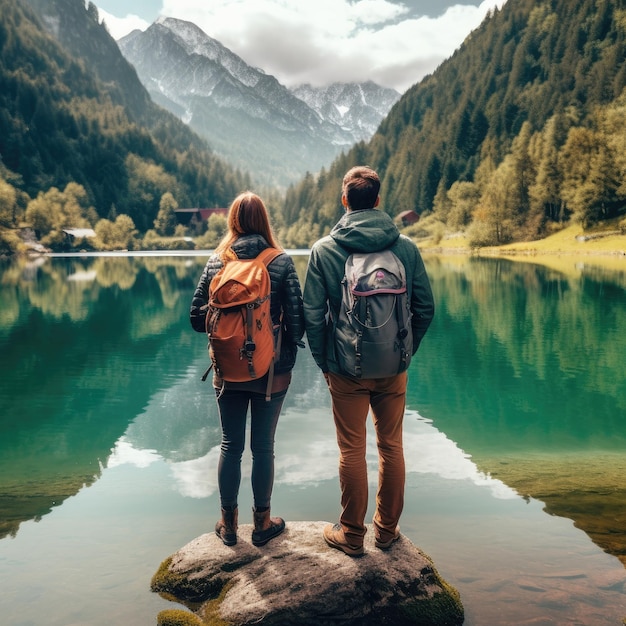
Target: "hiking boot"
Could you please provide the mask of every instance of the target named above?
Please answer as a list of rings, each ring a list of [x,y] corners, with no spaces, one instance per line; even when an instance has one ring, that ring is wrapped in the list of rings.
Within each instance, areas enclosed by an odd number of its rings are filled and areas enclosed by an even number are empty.
[[[384,550],[388,550],[400,537],[400,529],[397,525],[394,535],[387,541],[383,541],[377,537],[375,537],[375,546],[380,549]]]
[[[230,510],[221,509],[222,517],[216,524],[215,529],[216,534],[226,546],[232,546],[236,545],[237,541],[238,513],[238,508],[236,507]]]
[[[283,532],[285,528],[285,522],[281,517],[270,518],[270,508],[263,510],[259,510],[253,509],[254,527],[252,534],[252,541],[253,545],[258,547],[263,546],[269,542],[269,541]]]
[[[336,524],[329,524],[324,527],[323,535],[326,542],[329,546],[342,551],[346,554],[353,557],[361,557],[364,553],[363,545],[352,545],[348,543],[344,532],[340,524]]]

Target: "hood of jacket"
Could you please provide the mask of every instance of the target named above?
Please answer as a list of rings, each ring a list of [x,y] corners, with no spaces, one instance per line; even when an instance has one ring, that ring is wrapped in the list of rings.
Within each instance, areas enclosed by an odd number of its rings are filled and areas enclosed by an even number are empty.
[[[386,249],[393,245],[400,235],[398,228],[388,214],[378,209],[364,209],[346,212],[333,228],[330,235],[338,244],[350,251],[357,252],[368,252]]]
[[[255,258],[261,252],[269,246],[264,237],[259,234],[254,233],[250,234],[245,234],[238,237],[231,246],[232,250],[236,253],[237,257],[241,259],[248,259]]]

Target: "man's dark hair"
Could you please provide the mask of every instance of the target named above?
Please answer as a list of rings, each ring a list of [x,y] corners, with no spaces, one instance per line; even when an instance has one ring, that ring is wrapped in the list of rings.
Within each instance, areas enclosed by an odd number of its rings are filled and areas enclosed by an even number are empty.
[[[374,207],[380,191],[380,180],[377,173],[368,166],[356,166],[349,170],[343,178],[342,193],[346,197],[348,205],[351,210],[368,209]]]

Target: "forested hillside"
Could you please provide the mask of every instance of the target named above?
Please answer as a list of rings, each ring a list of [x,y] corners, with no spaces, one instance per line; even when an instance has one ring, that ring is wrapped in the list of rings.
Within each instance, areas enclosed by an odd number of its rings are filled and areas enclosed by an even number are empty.
[[[415,209],[423,217],[411,233],[443,236],[447,231],[466,231],[475,246],[539,237],[573,217],[585,226],[625,213],[626,189],[626,6],[622,0],[508,0],[501,10],[494,10],[446,63],[407,92],[388,115],[371,141],[359,144],[317,177],[309,176],[288,191],[284,212],[286,224],[297,222],[284,230],[289,245],[305,245],[328,229],[341,214],[339,199],[340,181],[345,169],[357,163],[367,163],[378,170],[383,181],[381,206],[392,215]]]
[[[32,5],[16,0],[0,0],[0,225],[8,229],[23,223],[29,206],[33,205],[25,221],[58,234],[60,227],[93,227],[101,217],[114,220],[123,213],[131,218],[133,227],[143,232],[152,227],[166,193],[172,206],[227,206],[235,194],[250,184],[247,178],[210,153],[208,146],[177,118],[154,104],[100,21],[94,3],[85,6],[83,0],[32,0]]]
[[[331,228],[341,214],[340,181],[347,168],[363,162],[377,168],[383,181],[381,207],[393,216],[410,209],[422,215],[419,222],[405,231],[411,236],[440,238],[462,232],[474,247],[542,237],[573,219],[586,227],[602,220],[613,220],[626,231],[626,6],[623,0],[508,0],[501,9],[493,11],[447,62],[401,97],[370,142],[360,142],[319,173],[311,173],[288,189],[283,203],[276,192],[263,191],[284,246],[307,246]],[[201,139],[177,118],[154,104],[101,22],[95,4],[81,0],[0,0],[0,252],[15,249],[17,227],[31,226],[44,244],[56,248],[67,244],[63,228],[94,228],[99,240],[88,244],[103,248],[157,245],[156,237],[202,235],[196,245],[212,247],[225,227],[223,217],[193,229],[175,229],[174,208],[227,206],[237,193],[251,184],[249,177],[218,159]]]

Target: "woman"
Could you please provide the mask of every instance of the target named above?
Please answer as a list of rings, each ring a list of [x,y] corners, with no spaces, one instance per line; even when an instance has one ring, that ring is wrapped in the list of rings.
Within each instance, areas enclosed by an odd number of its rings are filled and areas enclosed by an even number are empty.
[[[241,477],[241,460],[245,445],[245,433],[248,407],[251,413],[252,486],[254,505],[253,511],[254,527],[251,542],[260,547],[281,533],[285,527],[284,519],[270,516],[270,505],[274,476],[274,436],[281,408],[291,380],[291,371],[295,363],[297,350],[304,333],[302,298],[299,280],[291,257],[283,252],[267,265],[271,283],[271,317],[274,325],[282,324],[282,336],[280,353],[275,360],[270,400],[265,400],[269,374],[249,382],[227,382],[214,373],[213,384],[215,388],[222,430],[221,452],[218,467],[218,480],[222,516],[215,526],[215,532],[225,545],[235,545],[237,541],[238,509],[238,495]],[[272,233],[266,208],[260,197],[250,191],[239,195],[230,206],[228,216],[228,231],[207,262],[194,294],[190,311],[190,321],[195,331],[204,332],[211,279],[227,261],[234,258],[246,259],[255,258],[260,252],[269,247],[280,249]]]

